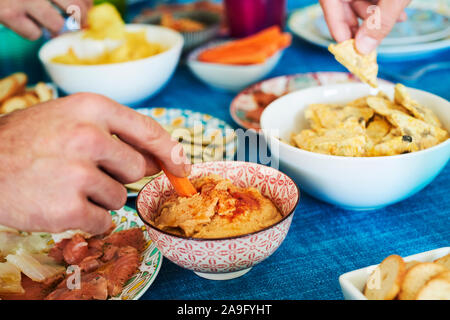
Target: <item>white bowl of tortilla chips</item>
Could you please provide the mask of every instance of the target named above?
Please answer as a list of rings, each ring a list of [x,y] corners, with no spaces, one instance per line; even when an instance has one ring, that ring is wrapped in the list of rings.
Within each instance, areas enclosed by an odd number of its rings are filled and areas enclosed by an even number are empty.
[[[442,127],[438,128],[412,116],[402,115],[401,107],[385,117],[378,114],[388,112],[386,108],[394,106],[382,104],[384,98],[394,100],[394,85],[382,85],[377,90],[364,84],[355,83],[320,86],[297,91],[277,99],[266,108],[261,117],[261,125],[263,133],[271,150],[272,157],[279,161],[281,170],[293,178],[304,191],[321,200],[352,210],[363,210],[380,208],[402,200],[413,195],[429,184],[445,166],[450,157],[450,140],[446,131],[450,130],[450,103],[446,100],[430,93],[419,90],[407,88],[407,92],[415,105],[424,108],[426,115],[430,109],[436,117],[429,117],[428,122],[433,122],[437,116]],[[350,102],[357,103],[367,99],[354,100],[359,98],[379,95],[371,100],[372,107],[364,106],[370,108],[375,107],[373,115],[360,115],[359,119],[365,126],[374,121],[374,114],[387,121],[390,128],[379,136],[378,146],[373,143],[370,148],[368,141],[376,136],[379,131],[364,132],[349,136],[343,145],[334,142],[340,137],[326,137],[327,143],[323,144],[323,137],[308,144],[307,139],[305,149],[299,148],[295,139],[314,134],[311,129],[315,124],[312,115],[305,112],[310,104],[338,104],[335,110],[343,110]],[[439,142],[433,140],[439,132]],[[330,150],[320,150],[325,145]],[[368,143],[361,146],[361,139]],[[323,115],[318,121],[328,118]],[[418,141],[426,136],[428,140]],[[336,131],[326,131],[331,135]],[[397,144],[407,144],[407,148]],[[353,117],[345,116],[346,121]],[[329,121],[336,120],[329,116]]]

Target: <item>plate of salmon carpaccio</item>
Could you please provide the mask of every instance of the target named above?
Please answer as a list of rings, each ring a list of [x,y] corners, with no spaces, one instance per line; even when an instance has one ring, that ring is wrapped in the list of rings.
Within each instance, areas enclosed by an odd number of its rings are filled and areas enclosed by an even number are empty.
[[[37,233],[28,233],[0,226],[0,299],[11,300],[137,300],[146,292],[158,274],[162,261],[162,255],[150,239],[145,226],[134,209],[126,207],[119,210],[110,212],[114,223],[112,228],[104,234],[92,237],[80,231],[69,231],[59,234]]]

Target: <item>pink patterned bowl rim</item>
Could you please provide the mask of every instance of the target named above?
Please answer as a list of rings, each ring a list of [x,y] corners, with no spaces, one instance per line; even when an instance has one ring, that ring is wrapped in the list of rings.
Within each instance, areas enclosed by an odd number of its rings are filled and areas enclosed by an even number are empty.
[[[273,170],[273,172],[280,175],[294,187],[296,200],[295,203],[287,213],[283,214],[283,218],[278,222],[263,229],[254,232],[236,236],[217,238],[199,238],[177,235],[162,230],[147,222],[146,215],[141,212],[139,205],[142,196],[152,183],[153,184],[157,183],[168,178],[164,174],[147,183],[141,190],[136,198],[135,206],[138,215],[143,222],[149,227],[163,234],[173,237],[187,240],[202,241],[219,241],[236,239],[248,237],[260,233],[262,233],[281,224],[292,216],[296,209],[300,198],[300,191],[297,185],[290,177],[278,170],[270,167],[255,163],[240,161],[214,161],[212,162],[205,162],[194,164],[192,166],[192,171],[198,168],[204,168],[210,165],[215,165],[219,166],[228,164],[236,166],[244,166],[258,168],[262,168],[266,170]],[[197,175],[195,176],[200,176],[204,171]],[[274,202],[274,199],[269,199]],[[277,204],[278,209],[282,211],[278,206]]]

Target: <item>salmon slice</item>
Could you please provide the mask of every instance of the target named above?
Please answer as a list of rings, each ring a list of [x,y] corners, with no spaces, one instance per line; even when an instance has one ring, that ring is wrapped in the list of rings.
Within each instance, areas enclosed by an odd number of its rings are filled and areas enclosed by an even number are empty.
[[[108,296],[107,281],[104,277],[95,272],[82,276],[81,278],[80,289],[69,289],[66,285],[62,286],[58,286],[58,288],[49,294],[45,299],[50,300],[106,300]]]
[[[145,244],[144,235],[142,229],[138,228],[133,228],[131,229],[124,230],[117,232],[113,233],[105,239],[105,243],[114,245],[118,247],[123,247],[130,246],[135,248],[140,253],[143,249]]]
[[[89,253],[88,244],[84,238],[79,234],[75,234],[72,238],[66,245],[63,250],[64,259],[68,264],[72,265],[80,263]]]
[[[117,258],[114,260],[109,262],[98,269],[98,272],[102,275],[107,279],[108,293],[111,296],[116,296],[122,292],[123,286],[128,279],[138,270],[139,262],[139,254],[136,248],[129,246],[120,248],[117,254]]]

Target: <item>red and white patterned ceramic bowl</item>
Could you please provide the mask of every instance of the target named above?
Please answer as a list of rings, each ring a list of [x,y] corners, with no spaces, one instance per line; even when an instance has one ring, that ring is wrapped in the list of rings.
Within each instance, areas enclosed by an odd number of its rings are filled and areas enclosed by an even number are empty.
[[[255,187],[265,196],[272,200],[282,213],[283,219],[276,224],[254,233],[234,237],[211,239],[203,239],[178,236],[163,231],[147,223],[155,218],[159,207],[174,191],[172,186],[166,176],[162,175],[148,183],[140,192],[136,201],[136,206],[138,213],[147,226],[150,237],[164,256],[179,266],[192,270],[198,275],[205,278],[217,280],[224,280],[238,277],[248,272],[255,265],[271,255],[281,244],[287,235],[299,197],[299,190],[291,178],[273,168],[253,163],[233,161],[217,161],[200,163],[193,165],[190,178],[197,178],[212,174],[216,174],[230,180],[239,187]]]

